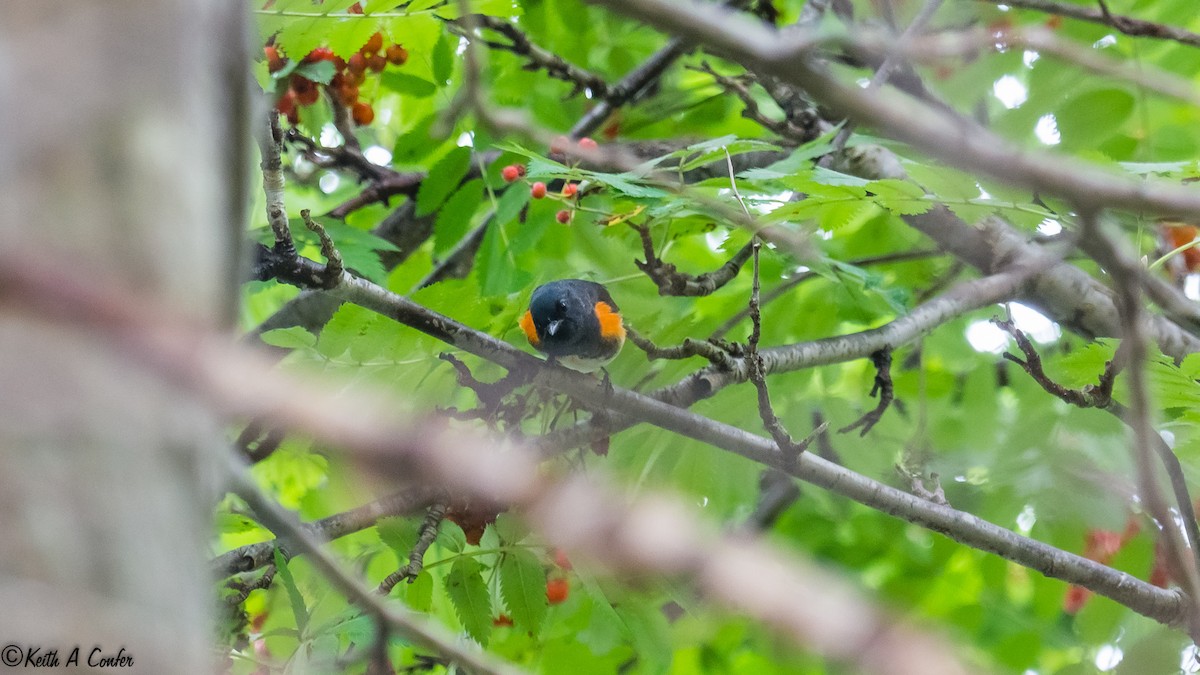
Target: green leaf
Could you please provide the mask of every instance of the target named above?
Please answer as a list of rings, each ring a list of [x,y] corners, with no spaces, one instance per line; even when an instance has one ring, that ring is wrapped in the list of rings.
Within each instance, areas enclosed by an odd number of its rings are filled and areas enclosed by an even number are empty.
[[[438,118],[438,114],[431,114],[417,122],[405,132],[399,135],[392,149],[393,163],[399,165],[415,163],[430,154],[439,144],[442,139],[434,139],[430,134]]]
[[[484,189],[482,179],[473,179],[462,186],[447,200],[437,214],[434,232],[434,258],[443,256],[462,240],[473,224],[472,217],[482,202]]]
[[[507,189],[503,193],[497,200],[497,206],[493,218],[493,223],[503,226],[514,221],[531,198],[529,190],[518,184]]]
[[[314,218],[328,233],[342,257],[346,267],[377,283],[382,283],[386,276],[386,271],[379,258],[378,251],[398,251],[395,245],[369,232],[351,227],[340,221],[330,218]],[[316,248],[319,244],[316,235],[303,228],[293,228],[294,237],[312,247]]]
[[[385,88],[398,93],[419,98],[425,98],[433,95],[437,90],[437,86],[432,82],[410,74],[389,69],[380,73],[380,82]]]
[[[336,72],[334,64],[329,61],[323,60],[312,63],[302,64],[296,67],[295,73],[315,82],[322,84],[329,84]]]
[[[536,638],[548,609],[546,593],[546,573],[541,563],[528,549],[512,549],[500,560],[500,575],[501,591],[504,603],[516,625],[533,633]]]
[[[453,73],[453,69],[456,62],[455,51],[458,40],[452,40],[449,33],[443,32],[439,37],[434,47],[431,62],[431,71],[436,85],[443,86],[448,82]]]
[[[280,549],[276,548],[273,553],[274,560],[277,572],[276,576],[282,583],[286,591],[292,610],[298,632],[303,636],[309,619],[309,613],[302,595],[295,582],[287,560]]]
[[[266,345],[290,349],[305,349],[314,347],[317,342],[316,336],[301,326],[292,326],[287,328],[274,329],[261,334],[260,338]]]
[[[470,147],[456,147],[451,150],[431,168],[426,178],[421,184],[417,197],[417,208],[416,215],[421,216],[435,211],[451,193],[456,190],[469,168],[472,152]]]
[[[641,177],[631,173],[615,174],[595,172],[589,174],[591,179],[630,197],[645,198],[665,198],[670,194],[659,188],[650,186],[640,183]]]
[[[406,584],[405,599],[408,605],[416,611],[428,612],[431,608],[434,583],[432,575],[427,570],[423,570],[410,583]]]
[[[381,519],[377,522],[376,529],[381,541],[396,553],[398,558],[403,562],[407,560],[417,540],[420,523],[416,518],[389,517]]]
[[[490,594],[484,581],[480,564],[472,558],[460,557],[454,563],[445,581],[447,593],[461,622],[469,635],[482,645],[486,645],[492,628],[492,614]]]
[[[1100,89],[1081,93],[1062,106],[1056,114],[1056,118],[1064,147],[1078,148],[1092,145],[1109,136],[1124,123],[1134,110],[1135,100],[1132,94],[1122,89]]]

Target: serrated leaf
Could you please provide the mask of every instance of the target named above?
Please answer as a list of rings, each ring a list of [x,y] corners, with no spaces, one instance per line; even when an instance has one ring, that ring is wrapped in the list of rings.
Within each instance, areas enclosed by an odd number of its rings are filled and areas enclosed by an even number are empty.
[[[595,172],[589,174],[591,179],[630,197],[645,198],[664,198],[668,196],[667,192],[659,188],[637,183],[642,178],[630,173],[614,174]]]
[[[432,167],[418,190],[416,215],[421,216],[431,213],[438,208],[451,193],[456,190],[469,168],[472,151],[467,147],[454,147]]]
[[[433,95],[437,91],[437,87],[434,83],[413,75],[388,69],[380,74],[380,82],[386,88],[397,93],[403,94],[417,98],[425,98]]]
[[[530,191],[518,185],[507,188],[498,199],[496,210],[493,216],[493,223],[503,226],[515,220],[522,209],[531,199]]]
[[[378,21],[369,20],[361,18],[352,18],[337,21],[328,32],[327,41],[330,48],[336,55],[344,59],[348,59],[356,52],[360,50],[375,32],[379,31],[380,25]]]
[[[1053,368],[1050,372],[1051,376],[1065,386],[1076,388],[1089,384],[1096,384],[1104,369],[1105,363],[1114,357],[1117,341],[1109,339],[1102,339],[1089,343],[1062,356],[1054,361]]]
[[[378,315],[359,306],[347,303],[340,306],[323,328],[317,342],[317,351],[322,355],[328,358],[335,358],[341,355],[349,348],[351,343],[362,338],[371,324],[378,320]]]
[[[399,135],[392,149],[393,164],[412,164],[426,157],[431,151],[437,147],[442,139],[434,139],[430,133],[439,116],[435,113],[424,118],[415,123],[411,129]]]
[[[309,619],[309,613],[302,595],[296,584],[287,560],[280,549],[276,548],[273,553],[274,560],[277,572],[275,577],[284,585],[296,623],[297,631],[303,636]]]
[[[381,283],[386,279],[387,273],[378,255],[379,251],[398,251],[395,245],[369,232],[353,228],[338,220],[327,218],[315,218],[314,220],[322,225],[332,239],[347,268],[377,283]],[[314,247],[319,245],[315,235],[304,228],[293,228],[293,233],[296,239]]]
[[[446,590],[460,620],[469,635],[482,645],[486,645],[492,628],[492,613],[490,593],[483,578],[481,565],[472,558],[460,557],[454,563],[445,580]]]
[[[380,519],[376,525],[376,530],[382,542],[395,552],[401,561],[406,561],[416,543],[420,524],[416,518],[389,517]]]
[[[443,522],[435,541],[438,545],[456,553],[460,553],[464,551],[466,547],[466,539],[463,530],[454,522],[448,520]]]
[[[541,562],[526,549],[513,549],[503,557],[500,563],[500,580],[502,597],[511,617],[516,625],[533,633],[535,637],[540,629],[548,608],[546,593],[546,574]]]
[[[879,215],[883,211],[878,205],[870,201],[862,201],[836,204],[823,211],[820,222],[823,229],[831,231],[856,229]]]
[[[411,583],[406,584],[405,599],[408,605],[416,611],[426,612],[430,610],[432,603],[432,595],[434,583],[432,575],[423,569]]]
[[[458,40],[452,41],[449,33],[442,32],[434,47],[431,60],[431,72],[436,84],[443,87],[449,80],[453,73],[453,69],[456,62],[455,51]]]
[[[517,544],[524,540],[529,534],[529,528],[520,518],[516,517],[509,513],[500,513],[493,524],[502,542],[507,545]]]
[[[297,326],[293,326],[286,328],[274,329],[261,334],[260,339],[267,345],[289,349],[304,349],[313,348],[317,342],[317,337],[303,327]]]
[[[329,84],[336,72],[335,65],[329,61],[325,60],[321,60],[312,63],[302,64],[296,68],[295,73],[315,82],[322,84]]]
[[[440,257],[450,250],[461,241],[472,225],[472,217],[483,201],[483,179],[474,179],[462,185],[443,205],[439,210],[435,221],[434,238],[434,256]]]

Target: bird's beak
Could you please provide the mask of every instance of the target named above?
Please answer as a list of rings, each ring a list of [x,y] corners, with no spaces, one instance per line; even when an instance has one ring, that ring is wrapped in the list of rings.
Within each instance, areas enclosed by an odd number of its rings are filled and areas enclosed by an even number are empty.
[[[552,337],[556,335],[559,330],[561,326],[562,322],[561,320],[551,320],[547,326],[547,334]]]

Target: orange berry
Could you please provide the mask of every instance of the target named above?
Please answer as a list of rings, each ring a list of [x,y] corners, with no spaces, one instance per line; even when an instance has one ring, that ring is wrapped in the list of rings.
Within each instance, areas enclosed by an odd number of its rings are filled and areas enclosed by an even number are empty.
[[[544,182],[534,182],[531,188],[531,197],[534,199],[541,199],[545,197],[547,192],[547,188]]]
[[[352,105],[352,117],[356,125],[363,126],[368,125],[373,121],[375,114],[372,107],[368,104],[364,102],[357,102]]]
[[[511,183],[516,181],[520,176],[520,171],[517,165],[508,165],[503,168],[501,174],[505,182]]]
[[[347,61],[347,69],[350,73],[359,74],[363,73],[368,67],[367,58],[360,53],[355,52]]]
[[[295,113],[297,102],[295,92],[289,88],[276,102],[276,108],[279,113],[289,118]]]
[[[359,87],[348,82],[344,82],[337,90],[341,101],[345,105],[349,106],[355,104],[358,99],[360,92]]]
[[[497,627],[509,626],[513,626],[513,621],[507,614],[501,614],[493,620],[493,625]]]
[[[295,94],[296,101],[301,105],[311,105],[316,103],[319,98],[319,91],[314,82],[302,77],[297,77],[292,80],[291,86]]]
[[[556,566],[565,571],[571,571],[573,566],[563,550],[559,549],[554,549],[554,562]]]
[[[387,48],[386,53],[387,60],[394,65],[401,66],[405,64],[408,58],[408,52],[401,44],[393,44]]]
[[[569,594],[569,583],[567,579],[563,578],[556,578],[547,580],[546,589],[546,593],[549,604],[559,604],[565,601]]]
[[[570,222],[572,218],[572,212],[564,209],[557,212],[556,215],[556,219],[559,223],[566,224]]]
[[[278,71],[285,67],[287,60],[279,55],[277,48],[272,45],[264,46],[264,53],[268,66],[269,72],[273,73]]]
[[[303,59],[303,63],[314,63],[322,60],[333,61],[338,57],[327,47],[318,47],[309,52]]]
[[[567,197],[571,197],[575,196],[578,190],[578,183],[565,183],[561,191],[562,196]]]
[[[377,54],[369,56],[367,60],[369,69],[373,72],[381,72],[387,64],[387,60],[384,56]]]
[[[583,137],[578,142],[578,146],[581,150],[588,151],[594,151],[598,149],[598,143],[589,137]]]
[[[368,40],[363,47],[361,51],[369,55],[377,52],[383,47],[383,35],[379,32],[375,32]]]

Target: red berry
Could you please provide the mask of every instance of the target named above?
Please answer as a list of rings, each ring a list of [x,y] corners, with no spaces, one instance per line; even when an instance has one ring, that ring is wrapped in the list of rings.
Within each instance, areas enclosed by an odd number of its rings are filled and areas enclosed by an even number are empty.
[[[318,47],[309,52],[303,59],[303,63],[314,63],[318,61],[325,60],[333,62],[338,57],[327,47]]]
[[[368,40],[363,47],[361,51],[369,55],[377,52],[383,47],[383,35],[379,32],[375,32]]]
[[[521,164],[516,165],[518,172],[519,177],[526,177],[526,166]]]
[[[493,625],[497,627],[509,626],[513,626],[513,621],[507,614],[501,614],[493,620]]]
[[[289,118],[295,113],[297,102],[295,92],[289,88],[277,101],[276,108],[279,113]]]
[[[337,91],[340,99],[344,105],[351,106],[357,102],[359,95],[359,87],[347,81],[342,83],[340,87],[338,87]]]
[[[570,571],[573,567],[570,561],[563,550],[559,549],[554,549],[554,564],[561,569],[565,571]]]
[[[292,79],[291,86],[295,94],[296,101],[301,105],[311,105],[316,103],[319,98],[319,91],[314,82],[302,77],[297,77]]]
[[[363,14],[363,8],[360,2],[356,2],[347,9],[348,13],[353,14]]]
[[[559,604],[565,601],[569,594],[569,583],[567,579],[563,578],[556,578],[547,580],[546,589],[547,600],[551,604]]]
[[[264,46],[264,52],[268,66],[269,72],[273,73],[278,71],[285,67],[287,60],[280,56],[276,47],[272,45]]]
[[[401,44],[393,44],[387,48],[386,53],[387,60],[394,65],[401,66],[405,64],[408,58],[408,52]]]
[[[374,72],[381,72],[387,64],[387,60],[384,56],[377,54],[373,54],[367,58],[368,68]]]
[[[501,174],[505,182],[511,183],[516,181],[520,176],[520,170],[517,165],[508,165],[503,168]]]
[[[556,215],[556,220],[560,223],[565,224],[569,223],[572,218],[572,212],[564,209],[557,212]]]
[[[347,61],[347,68],[349,72],[356,74],[362,74],[368,67],[367,58],[360,53],[355,52]]]
[[[550,154],[561,154],[565,152],[569,146],[570,142],[567,136],[559,136],[550,144]]]
[[[564,197],[572,197],[577,194],[578,188],[578,184],[569,182],[564,184],[561,193]]]
[[[531,197],[534,199],[541,199],[546,196],[547,190],[545,183],[539,181],[534,183],[531,187]]]
[[[356,125],[363,126],[368,125],[373,121],[375,114],[372,107],[368,104],[364,102],[357,102],[352,105],[352,117]]]
[[[583,137],[578,142],[578,146],[581,150],[588,151],[594,151],[598,149],[598,143],[589,137]]]

